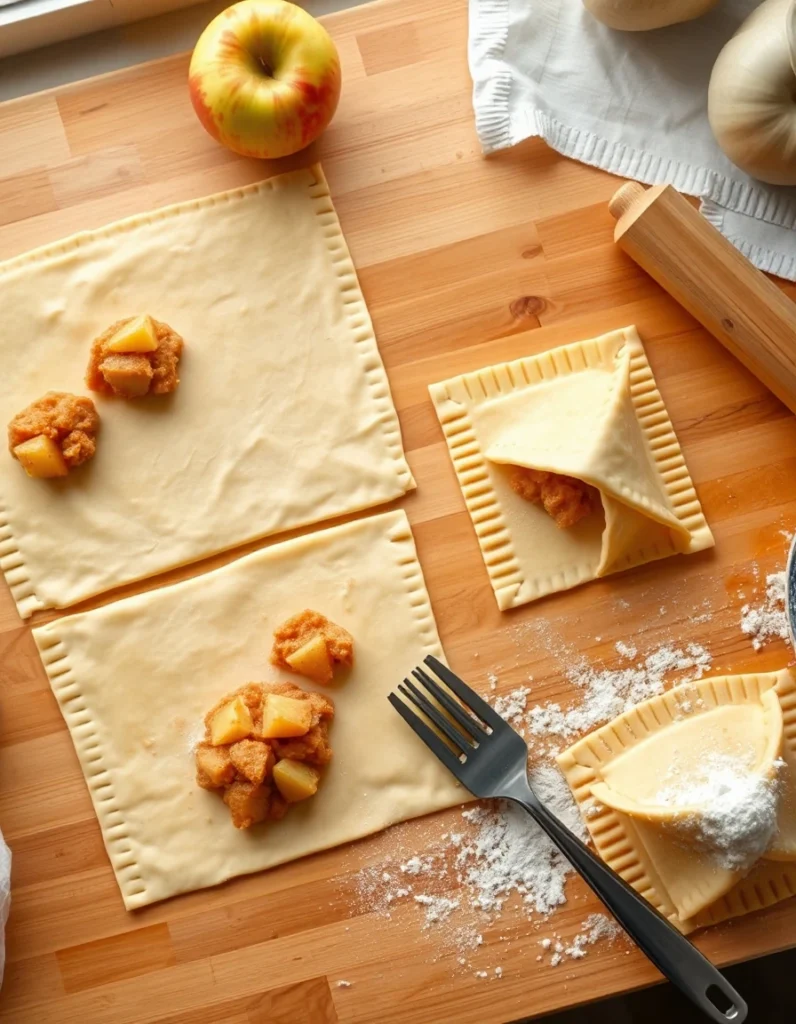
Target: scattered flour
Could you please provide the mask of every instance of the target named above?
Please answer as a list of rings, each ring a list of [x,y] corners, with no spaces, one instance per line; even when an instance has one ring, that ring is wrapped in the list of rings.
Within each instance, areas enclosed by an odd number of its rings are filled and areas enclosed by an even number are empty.
[[[715,754],[703,763],[701,777],[686,786],[678,775],[672,775],[656,796],[657,803],[673,807],[700,807],[700,811],[678,822],[678,827],[702,848],[722,869],[746,871],[767,849],[777,830],[777,815],[780,787],[776,778],[768,778],[752,771],[739,762],[737,757]]]
[[[712,664],[712,655],[700,644],[689,644],[682,648],[667,644],[652,651],[634,665],[616,669],[608,669],[599,664],[593,666],[582,656],[575,655],[542,624],[536,624],[534,630],[549,651],[562,661],[564,675],[581,690],[578,702],[572,707],[564,709],[556,702],[531,705],[531,688],[523,685],[507,694],[489,698],[495,710],[524,737],[530,740],[554,736],[568,739],[588,731],[643,700],[663,692],[666,676],[676,674],[675,682],[681,684],[700,679]],[[616,652],[625,660],[632,661],[638,657],[638,649],[634,644],[618,641],[615,645]],[[552,747],[547,753],[553,756],[559,750]],[[683,704],[682,709],[685,714],[691,709]]]
[[[425,917],[426,927],[447,920],[460,904],[459,900],[441,896],[435,896],[424,894],[414,895],[414,901],[426,908]]]
[[[498,921],[510,904],[537,921],[548,918],[566,899],[566,882],[574,869],[520,807],[509,803],[495,802],[462,810],[462,827],[445,833],[418,853],[417,846],[376,866],[360,870],[356,880],[362,906],[390,919],[399,906],[416,906],[423,914],[423,930],[434,929],[435,946],[442,952],[453,952],[457,964],[480,978],[501,977],[503,968],[475,969],[471,959],[483,944],[483,928]],[[535,704],[530,686],[523,685],[506,694],[496,694],[499,680],[493,672],[487,673],[490,701],[500,715],[537,745],[536,755],[557,753],[559,747],[550,745],[551,736],[566,740],[586,732],[637,703],[663,691],[665,682],[684,683],[700,679],[712,664],[711,654],[699,644],[665,644],[643,655],[632,642],[618,641],[614,647],[625,665],[616,669],[590,663],[562,641],[548,622],[524,624],[512,634],[517,645],[525,648],[532,634],[558,660],[561,673],[577,688],[576,701],[568,708],[555,703]],[[759,854],[763,834],[771,823],[772,792],[756,792],[755,816],[766,819],[768,826],[742,818],[753,802],[752,793],[721,796],[719,775],[710,784],[719,787],[709,815],[701,815],[701,843],[717,849],[730,824],[747,839],[737,843],[731,836],[726,846],[740,859]],[[582,958],[597,941],[614,939],[620,932],[619,926],[603,914],[590,915],[573,938],[542,938],[540,959],[552,965]],[[580,839],[587,839],[587,829],[564,777],[552,763],[538,764],[530,778],[538,796]],[[698,696],[682,695],[681,710],[688,714]],[[587,817],[601,813],[596,803],[583,811]],[[711,615],[702,607],[693,609],[699,618]],[[667,795],[664,787],[663,798],[677,799],[674,791]],[[763,850],[772,836],[766,832]],[[494,935],[488,948],[494,955]],[[628,605],[620,599],[617,609]]]
[[[530,688],[526,687],[521,687],[505,695],[495,697],[492,703],[495,710],[505,721],[514,726],[521,725],[523,717],[527,707]]]
[[[336,987],[341,988],[350,988],[353,982],[346,980],[338,980],[336,983]]]
[[[554,702],[533,707],[527,717],[527,724],[532,735],[539,736],[555,735],[567,738],[581,734],[614,717],[641,701],[663,692],[665,677],[671,673],[678,673],[678,684],[700,679],[712,663],[712,657],[705,648],[697,644],[689,644],[683,649],[665,645],[652,652],[634,666],[620,669],[609,669],[591,666],[583,660],[566,672],[569,679],[582,690],[582,696],[578,704],[566,710]]]
[[[741,610],[741,631],[751,638],[754,650],[760,650],[772,639],[788,640],[789,632],[786,610],[786,572],[783,571],[767,575],[766,599],[763,604],[756,607],[746,603]]]
[[[419,856],[415,855],[407,860],[406,862],[400,865],[400,870],[402,874],[406,874],[413,876],[423,873],[427,873],[433,868],[435,857],[432,855]]]
[[[557,933],[552,939],[548,937],[542,939],[539,944],[545,952],[553,951],[549,960],[550,966],[556,966],[561,963],[567,958],[576,960],[584,958],[587,954],[588,948],[603,940],[612,942],[622,934],[622,929],[613,919],[601,913],[593,913],[581,923],[580,930],[571,940],[566,940],[568,944]],[[545,958],[537,956],[537,960]]]
[[[496,801],[490,805],[468,808],[462,812],[463,830],[445,833],[431,851],[407,858],[396,872],[393,861],[361,870],[357,882],[361,902],[389,919],[396,906],[405,900],[424,907],[426,927],[444,924],[455,915],[477,914],[482,922],[496,919],[509,899],[518,900],[525,913],[546,915],[565,902],[565,882],[574,869],[521,807]],[[566,781],[556,767],[547,763],[532,770],[531,779],[536,793],[558,818],[583,840],[588,835]],[[476,948],[484,942],[479,928],[473,924],[449,930],[445,938],[459,951]],[[433,880],[433,889],[445,888],[446,892],[428,891]],[[405,883],[407,875],[413,877],[410,886]]]

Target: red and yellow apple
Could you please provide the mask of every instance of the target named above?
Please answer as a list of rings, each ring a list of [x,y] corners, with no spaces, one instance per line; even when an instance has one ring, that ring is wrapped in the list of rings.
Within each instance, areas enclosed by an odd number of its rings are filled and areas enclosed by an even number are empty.
[[[203,126],[212,137],[241,155],[259,158],[278,158],[297,152],[317,138],[329,123],[337,107],[341,85],[340,62],[335,44],[323,26],[304,10],[284,0],[241,0],[218,15],[204,30],[194,50],[189,71],[189,86],[192,103]]]

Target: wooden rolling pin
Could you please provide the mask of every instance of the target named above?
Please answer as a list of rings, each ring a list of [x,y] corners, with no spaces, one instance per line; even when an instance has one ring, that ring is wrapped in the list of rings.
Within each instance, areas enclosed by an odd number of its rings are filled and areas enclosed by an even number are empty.
[[[609,210],[617,221],[614,237],[616,242],[757,377],[793,412],[796,413],[796,305],[694,209],[688,201],[670,186],[656,186],[648,189],[631,181],[622,186],[609,202]]]

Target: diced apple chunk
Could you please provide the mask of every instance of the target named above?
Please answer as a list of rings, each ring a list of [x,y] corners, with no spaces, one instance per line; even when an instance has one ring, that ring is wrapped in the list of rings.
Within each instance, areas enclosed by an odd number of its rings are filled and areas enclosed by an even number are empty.
[[[196,749],[197,782],[204,788],[221,788],[231,782],[235,776],[235,768],[226,747],[215,747],[202,742]]]
[[[318,771],[310,766],[301,762],[289,759],[281,759],[273,768],[273,779],[279,791],[286,801],[290,803],[301,801],[314,795],[317,791],[320,776]]]
[[[120,353],[141,352],[152,352],[158,348],[158,342],[154,325],[149,315],[142,315],[132,319],[122,326],[107,343],[107,351]]]
[[[309,731],[312,721],[312,704],[307,700],[297,699],[270,693],[265,696],[263,712],[262,737],[266,739],[296,737],[305,735]]]
[[[100,371],[107,384],[117,393],[130,398],[140,397],[148,392],[153,375],[153,369],[148,359],[144,355],[132,353],[120,353],[105,357],[100,366]]]
[[[326,639],[322,634],[318,634],[285,659],[287,663],[293,671],[310,679],[320,684],[327,684],[333,680],[333,667]]]
[[[45,435],[40,434],[16,446],[13,450],[15,456],[30,477],[45,478],[64,477],[68,472],[68,468],[58,445]]]
[[[252,718],[248,707],[240,697],[237,697],[217,710],[210,723],[210,743],[214,746],[232,743],[252,735],[253,729]]]

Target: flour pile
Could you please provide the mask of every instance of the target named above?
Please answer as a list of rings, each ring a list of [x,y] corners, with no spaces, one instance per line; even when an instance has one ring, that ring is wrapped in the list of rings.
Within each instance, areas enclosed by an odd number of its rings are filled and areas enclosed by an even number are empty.
[[[746,871],[756,862],[769,846],[776,832],[780,787],[776,777],[772,778],[750,771],[733,756],[714,754],[702,764],[702,776],[686,785],[676,775],[672,775],[656,796],[657,802],[665,806],[686,808],[693,807],[700,808],[699,812],[685,818],[677,825],[721,867],[733,871]]]
[[[525,811],[513,804],[497,802],[464,810],[462,830],[446,833],[439,842],[420,855],[415,854],[398,863],[388,862],[360,873],[359,894],[370,908],[389,916],[400,901],[414,902],[424,908],[424,927],[444,923],[459,910],[471,909],[486,914],[488,919],[500,914],[505,903],[512,897],[518,897],[526,912],[546,915],[565,902],[565,883],[572,870],[568,862]],[[587,832],[567,784],[558,769],[551,765],[543,765],[531,772],[531,780],[538,797],[568,828],[585,841]],[[462,887],[455,895],[441,894],[428,886],[431,881],[442,882],[445,889]],[[459,935],[466,945],[470,945],[468,935]]]
[[[546,915],[565,902],[565,881],[573,871],[567,860],[521,808],[512,804],[499,804],[495,810],[477,808],[463,812],[466,819],[478,826],[474,839],[460,847],[456,860],[461,877],[468,889],[474,906],[489,913],[498,913],[511,894],[518,893],[526,910]],[[587,832],[568,786],[559,771],[551,765],[544,765],[532,771],[531,782],[539,798],[568,828],[585,841]]]
[[[754,649],[758,651],[773,639],[788,640],[789,630],[786,612],[786,573],[783,571],[767,575],[767,583],[765,603],[756,607],[746,603],[741,610],[741,631],[751,638]]]

